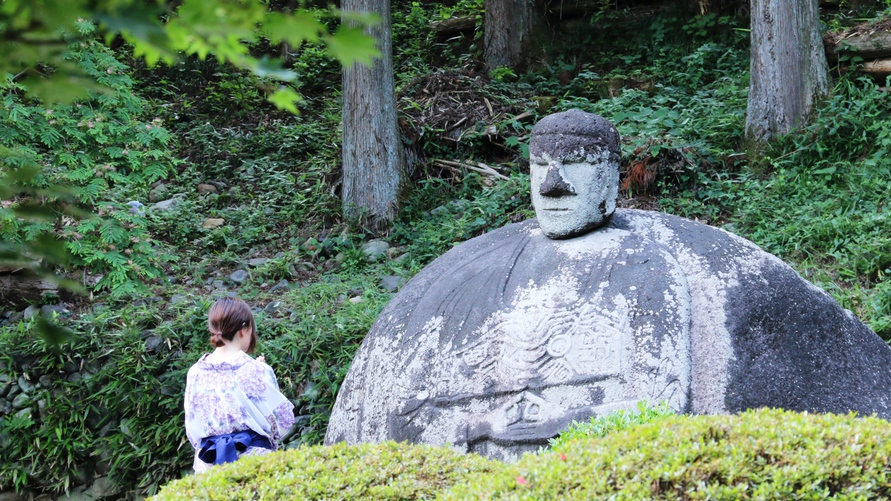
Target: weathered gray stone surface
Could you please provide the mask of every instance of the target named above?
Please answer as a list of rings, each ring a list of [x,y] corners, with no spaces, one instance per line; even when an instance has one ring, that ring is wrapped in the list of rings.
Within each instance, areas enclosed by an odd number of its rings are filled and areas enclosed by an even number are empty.
[[[777,258],[745,240],[717,228],[655,212],[618,210],[606,227],[574,239],[557,241],[544,236],[535,220],[505,227],[460,245],[434,261],[409,282],[386,307],[365,340],[338,395],[325,442],[377,442],[390,439],[439,444],[510,460],[543,444],[570,421],[633,405],[638,399],[667,400],[676,411],[711,414],[766,406],[821,412],[857,412],[891,417],[891,350],[875,333]]]
[[[505,460],[517,459],[523,452],[536,450],[573,421],[636,407],[639,401],[666,401],[674,411],[702,414],[730,412],[765,406],[824,412],[857,412],[891,418],[891,348],[826,293],[807,282],[784,263],[748,241],[717,228],[656,212],[615,210],[618,180],[618,134],[613,126],[600,117],[576,109],[543,118],[532,131],[530,150],[532,201],[539,219],[509,226],[461,244],[434,261],[403,287],[385,308],[364,341],[336,400],[325,441],[374,442],[393,440],[445,445]]]

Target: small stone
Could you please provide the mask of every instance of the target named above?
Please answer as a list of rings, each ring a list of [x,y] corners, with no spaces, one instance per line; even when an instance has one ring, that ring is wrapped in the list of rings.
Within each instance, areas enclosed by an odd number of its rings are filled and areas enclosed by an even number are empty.
[[[365,301],[364,300],[362,296],[354,296],[356,297],[351,297],[349,300],[350,303],[355,304],[361,303]]]
[[[221,218],[208,218],[202,223],[201,227],[205,229],[212,229],[217,228],[221,226],[225,223],[225,220]]]
[[[21,313],[23,314],[23,318],[27,319],[31,319],[33,317],[37,314],[39,310],[36,306],[32,305],[30,305]]]
[[[213,280],[212,283],[212,288],[217,289],[225,289],[225,284],[223,280]]]
[[[122,492],[122,487],[113,482],[107,477],[100,477],[95,479],[87,491],[87,494],[91,496],[95,499],[102,499],[116,496]]]
[[[85,490],[85,486],[82,485],[77,488],[67,493],[56,499],[56,501],[91,501],[94,499],[88,495]]]
[[[233,282],[240,285],[245,282],[248,278],[248,272],[240,269],[233,272],[229,277]]]
[[[71,315],[71,311],[61,305],[45,305],[40,308],[40,313],[45,317],[49,318],[53,318],[54,314],[59,317],[67,317]]]
[[[38,385],[43,388],[49,388],[53,386],[54,379],[51,375],[45,374],[40,377],[38,381]]]
[[[282,303],[281,301],[273,301],[269,303],[263,308],[264,312],[268,314],[273,314],[277,312]]]
[[[32,382],[23,375],[20,375],[17,381],[18,385],[24,393],[31,393],[36,387],[35,383]]]
[[[299,272],[303,272],[307,273],[316,271],[316,267],[313,263],[305,261],[295,262],[294,265],[295,269]]]
[[[270,260],[267,258],[259,257],[261,258],[253,258],[247,261],[248,266],[255,268],[263,266]]]
[[[404,277],[396,275],[387,275],[380,278],[382,288],[388,292],[396,292],[406,281]]]
[[[71,383],[77,383],[83,380],[83,377],[81,373],[77,372],[74,373],[69,375],[65,380]]]
[[[167,195],[169,191],[166,185],[162,183],[157,186],[150,191],[148,198],[149,202],[158,202],[164,199]]]
[[[26,393],[20,393],[16,398],[12,400],[12,408],[16,410],[26,408],[31,402],[31,397]]]
[[[179,303],[180,303],[186,299],[186,296],[181,294],[175,294],[171,296],[170,300],[170,304],[175,305]]]
[[[272,293],[281,291],[285,291],[289,290],[290,284],[286,279],[283,279],[271,288],[270,288],[269,292]]]
[[[0,493],[0,501],[27,501],[28,497],[22,494],[19,494],[13,491],[4,491]]]
[[[166,279],[168,284],[170,285],[174,285],[178,283],[179,283],[179,279],[177,276],[169,275],[164,278]]]
[[[287,268],[287,272],[290,277],[295,279],[300,277],[300,273],[297,269],[293,264],[289,264]]]
[[[145,347],[146,351],[152,352],[156,350],[163,345],[163,339],[158,336],[149,336],[145,341]]]
[[[376,261],[385,255],[390,246],[388,243],[378,239],[375,239],[365,243],[362,247],[362,250],[369,261]]]
[[[197,190],[199,194],[217,193],[218,191],[217,187],[211,184],[202,183],[197,185]]]
[[[155,211],[163,212],[174,209],[179,203],[181,199],[175,198],[164,200],[156,203],[152,206]]]

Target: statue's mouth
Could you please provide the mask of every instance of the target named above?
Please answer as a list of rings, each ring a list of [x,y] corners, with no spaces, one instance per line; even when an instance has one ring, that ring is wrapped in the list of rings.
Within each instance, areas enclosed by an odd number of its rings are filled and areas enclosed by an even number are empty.
[[[571,211],[571,209],[565,208],[546,208],[545,211],[561,212],[564,211]]]

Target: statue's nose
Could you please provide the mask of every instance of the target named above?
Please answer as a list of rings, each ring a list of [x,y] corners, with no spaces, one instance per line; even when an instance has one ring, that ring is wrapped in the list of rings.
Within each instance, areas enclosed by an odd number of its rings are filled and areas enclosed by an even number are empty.
[[[560,169],[558,165],[551,165],[548,169],[546,176],[539,189],[541,195],[551,197],[572,196],[576,195],[576,191],[563,177],[560,173]]]

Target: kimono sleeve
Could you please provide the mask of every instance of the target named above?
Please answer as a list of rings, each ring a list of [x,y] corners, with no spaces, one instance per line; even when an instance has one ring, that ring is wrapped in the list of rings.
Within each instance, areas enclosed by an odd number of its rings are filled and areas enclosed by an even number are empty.
[[[274,442],[279,442],[284,435],[288,432],[293,425],[295,420],[293,411],[294,405],[280,392],[276,377],[272,369],[267,366],[267,370],[264,371],[264,377],[268,386],[268,391],[265,397],[267,402],[268,408],[272,410],[272,415],[267,417],[270,423],[272,430],[271,437]]]

